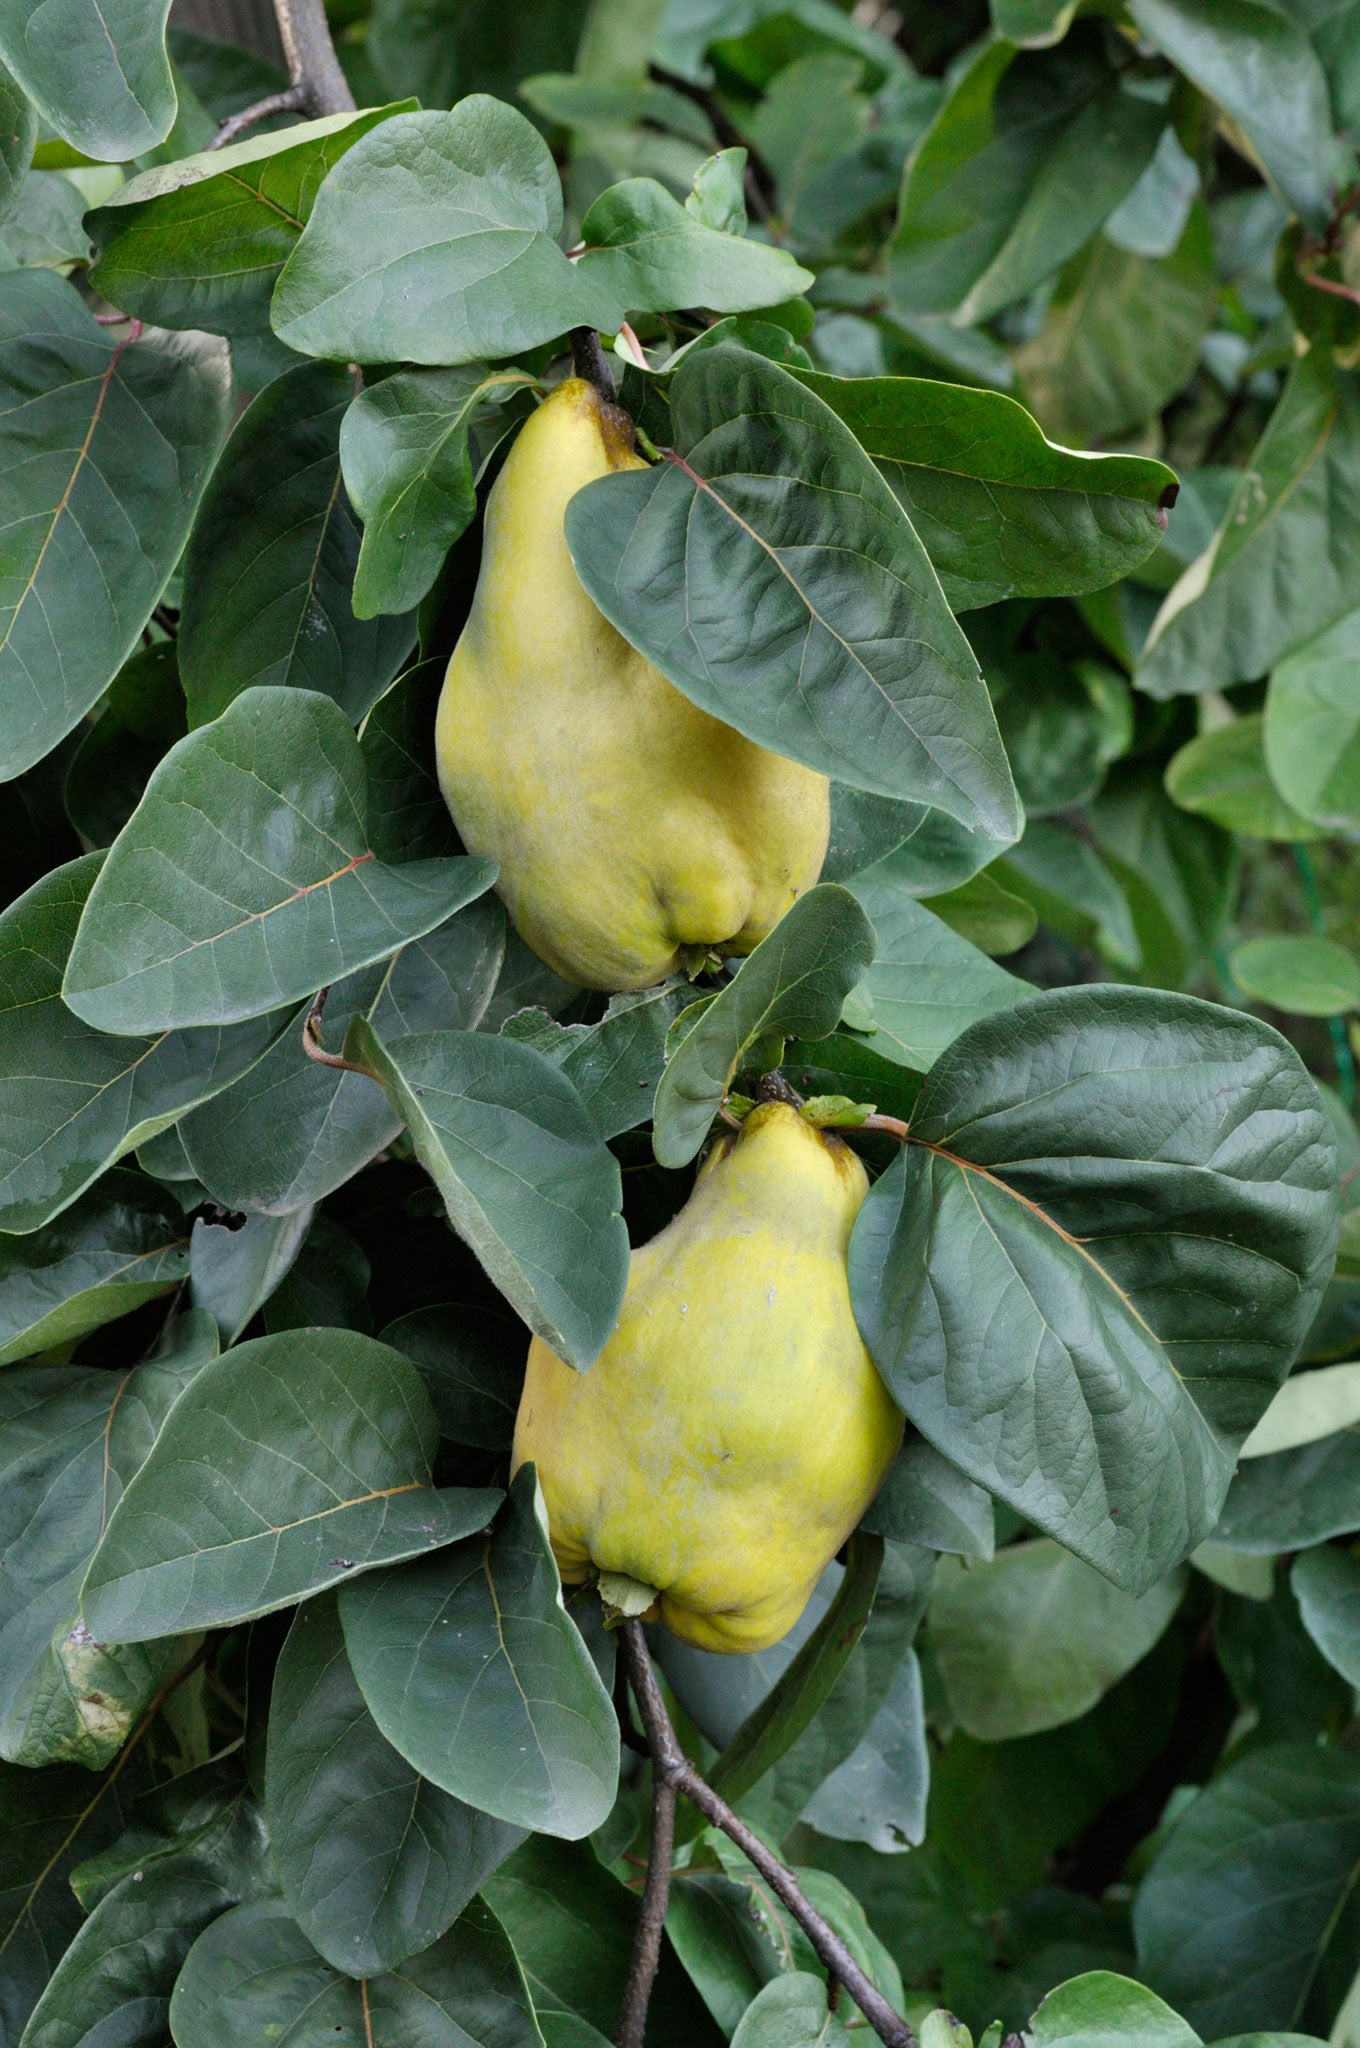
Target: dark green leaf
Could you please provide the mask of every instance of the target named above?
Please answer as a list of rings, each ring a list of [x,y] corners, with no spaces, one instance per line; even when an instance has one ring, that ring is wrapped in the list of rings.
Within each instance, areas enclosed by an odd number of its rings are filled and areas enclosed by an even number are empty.
[[[1360,1874],[1360,1760],[1341,1751],[1286,1743],[1231,1764],[1197,1797],[1162,1847],[1139,1892],[1133,1916],[1141,1970],[1204,2034],[1251,2026],[1325,2025],[1348,1987],[1357,1959],[1356,1929],[1344,1908]]]
[[[98,253],[90,276],[98,291],[123,310],[166,327],[200,327],[226,335],[269,333],[269,302],[278,273],[297,242],[323,179],[350,146],[395,109],[382,108],[329,115],[270,134],[256,133],[224,148],[186,156],[135,176],[89,215],[89,232]]]
[[[1000,40],[984,45],[955,86],[910,160],[889,259],[889,285],[895,309],[906,314],[953,313],[961,326],[985,319],[1034,289],[1082,248],[1133,187],[1152,155],[1167,119],[1163,105],[1125,90],[1104,54],[1104,38],[1094,23],[1073,32],[1058,52],[1024,56]]]
[[[192,1170],[219,1202],[232,1209],[287,1214],[334,1191],[395,1138],[402,1122],[372,1079],[314,1063],[303,1048],[301,1018],[295,1017],[264,1059],[222,1097],[185,1118],[180,1130]],[[340,1046],[352,1017],[368,1014],[380,1028],[396,1034],[439,1024],[474,1028],[491,993],[503,954],[505,920],[496,900],[483,896],[423,938],[409,942],[389,960],[344,978],[332,988],[325,1010],[324,1035],[331,1047]]]
[[[508,13],[498,0],[431,0],[415,9],[405,0],[375,0],[369,44],[379,72],[393,89],[417,94],[426,107],[449,107],[470,92],[486,92],[509,100],[527,75],[543,70],[569,70],[574,60],[587,10],[587,0],[535,0],[533,7]]]
[[[271,1695],[267,1790],[270,1833],[284,1894],[303,1932],[326,1960],[348,1974],[370,1977],[399,1964],[445,1934],[487,1877],[521,1840],[519,1832],[457,1801],[424,1779],[386,1742],[369,1713],[351,1672],[333,1596],[327,1593],[299,1609],[278,1662]]]
[[[723,314],[773,306],[806,290],[814,278],[785,251],[707,226],[652,178],[632,178],[611,187],[594,201],[582,222],[579,237],[586,247],[578,262],[579,271],[626,309],[643,312],[701,305]]]
[[[1355,609],[1360,597],[1360,531],[1335,511],[1360,493],[1360,395],[1352,375],[1338,372],[1327,348],[1313,348],[1292,367],[1284,392],[1250,457],[1211,552],[1192,564],[1165,600],[1141,655],[1136,677],[1139,688],[1160,699],[1260,678],[1282,657],[1302,647]]]
[[[85,1621],[97,1636],[125,1642],[249,1618],[316,1592],[353,1572],[444,1545],[486,1522],[500,1496],[493,1491],[434,1491],[429,1469],[438,1439],[437,1422],[416,1373],[400,1355],[358,1333],[326,1330],[270,1335],[238,1348],[200,1373],[173,1409],[151,1452],[115,1509],[85,1581],[81,1604]]]
[[[366,1297],[372,1268],[364,1250],[353,1235],[322,1212],[314,1217],[302,1246],[287,1273],[271,1293],[264,1309],[266,1329],[272,1334],[283,1330],[316,1327],[350,1328],[369,1335],[372,1325]]]
[[[515,1953],[494,1915],[477,1900],[435,1945],[395,1970],[360,1981],[340,1973],[317,1954],[281,1899],[237,1907],[214,1922],[193,1946],[175,1987],[170,2009],[171,2032],[179,2048],[222,2048],[223,2043],[273,2040],[351,2048],[396,2042],[411,2048],[536,2048],[538,2032]]]
[[[966,826],[1014,837],[1017,800],[973,654],[947,608],[924,550],[885,482],[834,413],[786,371],[743,350],[725,348],[689,357],[670,385],[675,454],[649,470],[603,478],[579,491],[567,510],[567,536],[576,568],[593,599],[624,635],[696,703],[752,739],[862,789],[941,807]],[[745,592],[738,616],[729,602],[734,582]]]
[[[803,1970],[767,1982],[743,2015],[732,2038],[732,2048],[849,2048],[851,2038],[842,2020],[828,2009],[825,1981]]]
[[[188,1233],[178,1206],[156,1183],[130,1170],[115,1169],[54,1221],[24,1236],[0,1235],[0,1365],[68,1344],[174,1287],[188,1275]]]
[[[1032,993],[1030,985],[997,965],[902,888],[896,854],[853,881],[852,891],[873,924],[878,944],[862,986],[871,1005],[874,1030],[870,1043],[874,1051],[925,1072],[941,1052],[971,1023]]]
[[[154,773],[142,804],[115,844],[94,886],[67,966],[64,999],[87,1023],[121,1032],[154,1031],[259,1016],[389,955],[408,940],[422,936],[487,887],[495,872],[489,863],[463,859],[384,866],[368,847],[364,770],[359,745],[340,707],[311,691],[248,690],[215,722],[177,743]]]
[[[1306,1631],[1326,1659],[1352,1687],[1360,1683],[1360,1562],[1351,1554],[1328,1546],[1308,1550],[1296,1559],[1289,1578]]]
[[[1285,18],[1287,10],[1247,0],[1130,0],[1130,11],[1139,30],[1239,124],[1292,208],[1316,228],[1327,223],[1344,155],[1333,142],[1331,109],[1326,76],[1302,26]]]
[[[340,464],[341,426],[355,393],[355,378],[341,366],[301,364],[267,385],[238,422],[204,497],[185,561],[185,600],[178,654],[192,725],[204,725],[253,685],[286,686],[324,693],[357,722],[389,685],[415,640],[410,616],[357,619],[351,602],[361,542],[360,527],[343,489]]]
[[[1130,970],[1140,966],[1139,939],[1127,898],[1118,878],[1097,850],[1067,824],[1038,819],[1027,825],[1024,837],[997,866],[998,880],[1032,905],[1043,922],[1075,944],[1092,945],[1116,965]]]
[[[995,1518],[990,1497],[914,1430],[908,1430],[902,1449],[861,1524],[897,1543],[919,1545],[938,1551],[989,1560],[995,1551]]]
[[[0,9],[0,56],[37,110],[65,141],[90,158],[121,162],[145,152],[168,135],[176,115],[176,94],[165,46],[165,26],[170,0],[127,0],[111,16],[94,0],[60,0],[35,10],[26,0],[5,0]]]
[[[370,836],[379,858],[399,863],[409,859],[437,857],[461,850],[437,777],[434,741],[436,710],[447,664],[441,656],[417,663],[398,678],[372,708],[361,728],[361,747],[368,772]]]
[[[145,1038],[116,1037],[92,1030],[61,1002],[62,978],[76,927],[103,856],[93,854],[50,873],[0,917],[0,1222],[8,1232],[35,1230],[76,1199],[107,1166],[252,1067],[280,1028],[278,1017],[263,1017],[224,1031],[217,1028]]]
[[[615,1798],[619,1760],[618,1720],[579,1631],[566,1614],[534,1468],[530,1464],[512,1482],[510,1502],[491,1534],[466,1540],[435,1559],[344,1589],[339,1607],[350,1661],[370,1711],[385,1736],[425,1779],[508,1824],[576,1839],[601,1825]]]
[[[345,486],[364,529],[353,589],[354,614],[361,619],[413,609],[430,589],[449,549],[471,522],[477,510],[471,433],[477,409],[534,388],[534,380],[519,370],[493,371],[483,364],[456,369],[399,371],[362,391],[346,412],[339,443]]]
[[[665,1049],[669,1031],[681,1013],[695,1001],[694,989],[682,977],[654,988],[612,996],[603,1018],[595,1025],[556,1026],[544,1013],[531,1009],[512,1016],[502,1028],[504,1034],[531,1044],[571,1079],[602,1138],[609,1139],[648,1120],[665,1063]]]
[[[1049,442],[1025,408],[1004,394],[915,378],[839,378],[813,372],[793,372],[846,423],[885,477],[926,548],[953,609],[990,605],[1007,597],[1064,594],[1101,587],[1140,564],[1161,541],[1165,506],[1176,490],[1175,475],[1162,464],[1127,455],[1080,457]]]
[[[1276,1554],[1293,1551],[1360,1529],[1360,1433],[1352,1426],[1289,1450],[1244,1461],[1232,1483],[1214,1536],[1229,1546],[1253,1554]]]
[[[699,1151],[733,1076],[747,1051],[772,1034],[815,1040],[827,1037],[839,1020],[846,996],[856,986],[873,957],[873,930],[849,892],[836,885],[819,885],[799,899],[767,938],[744,961],[732,983],[714,998],[675,1050],[658,1087],[654,1107],[654,1141],[657,1158],[663,1166],[685,1166]]]
[[[194,1221],[190,1253],[191,1298],[195,1306],[212,1314],[225,1346],[233,1345],[290,1269],[312,1222],[310,1207],[279,1216],[259,1215],[217,1223],[199,1215]]]
[[[522,1324],[508,1315],[470,1303],[450,1303],[414,1310],[385,1327],[381,1340],[404,1353],[418,1369],[433,1402],[444,1436],[458,1443],[508,1453],[512,1444],[515,1419],[524,1377],[527,1332]]]
[[[37,111],[11,77],[0,67],[0,224],[12,213],[28,174],[38,130]]]
[[[346,1038],[347,1055],[371,1065],[408,1128],[418,1156],[438,1187],[451,1222],[517,1312],[560,1356],[583,1370],[594,1360],[613,1328],[627,1283],[628,1250],[618,1165],[603,1143],[572,1084],[532,1048],[505,1039],[460,1032],[429,1032],[383,1042],[369,1023],[358,1017]]]
[[[0,224],[0,270],[12,270],[35,266],[55,267],[89,260],[90,239],[81,222],[84,209],[81,194],[69,180],[56,173],[34,171],[26,178],[14,205]]]
[[[986,870],[952,891],[926,898],[923,906],[960,936],[989,956],[1006,955],[1016,952],[1033,937],[1037,924],[1037,913],[1032,905],[1007,889]]]
[[[145,335],[118,341],[95,322],[70,284],[52,272],[24,271],[0,276],[0,473],[5,479],[1,512],[10,536],[0,591],[0,772],[11,778],[45,755],[97,700],[129,655],[182,550],[188,526],[227,423],[230,383],[226,346],[204,336]]]
[[[562,220],[558,173],[543,139],[521,113],[482,94],[472,94],[453,111],[399,114],[365,137],[329,176],[275,291],[271,320],[280,338],[296,351],[340,360],[453,365],[516,354],[584,323],[615,332],[623,315],[616,299],[569,264],[554,239]]]
[[[1287,803],[1317,824],[1351,834],[1360,826],[1360,708],[1356,701],[1354,678],[1360,653],[1360,613],[1350,613],[1279,663],[1270,679],[1265,712],[1265,756],[1271,779]]]
[[[1332,1140],[1315,1088],[1287,1043],[1260,1021],[1178,995],[1104,988],[1044,993],[969,1028],[926,1077],[906,1150],[870,1192],[851,1238],[850,1269],[855,1310],[869,1346],[908,1416],[954,1464],[1129,1591],[1140,1592],[1211,1532],[1240,1447],[1291,1363],[1333,1261],[1335,1219]]]

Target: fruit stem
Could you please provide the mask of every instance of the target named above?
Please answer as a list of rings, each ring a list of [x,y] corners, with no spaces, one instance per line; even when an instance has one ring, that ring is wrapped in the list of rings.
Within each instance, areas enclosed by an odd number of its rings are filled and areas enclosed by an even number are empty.
[[[876,1112],[866,1117],[858,1128],[862,1130],[877,1131],[896,1137],[905,1144],[910,1141],[910,1126],[903,1120],[884,1114]]]
[[[323,1048],[320,1041],[320,1032],[326,1004],[330,991],[328,986],[321,989],[313,1001],[303,1022],[302,1039],[305,1053],[310,1060],[323,1066],[363,1075],[376,1083],[379,1077],[368,1067],[348,1060]]]
[[[805,1897],[795,1875],[711,1787],[681,1749],[655,1677],[641,1624],[635,1620],[624,1622],[618,1632],[628,1677],[639,1707],[653,1763],[654,1780],[689,1798],[709,1823],[719,1828],[734,1842],[796,1919],[832,1979],[842,1984],[887,2048],[920,2048],[913,2029],[874,1986],[842,1940]],[[648,1893],[659,1899],[662,1919],[669,1885],[669,1853],[661,1857],[654,1799],[653,1838],[644,1903],[626,1989],[616,2048],[638,2048],[659,1953],[659,1938],[648,1946]],[[653,1885],[653,1871],[664,1862],[664,1872]],[[635,2026],[634,2033],[624,2033],[625,2023]]]
[[[592,328],[583,326],[571,329],[570,338],[574,374],[594,386],[604,400],[611,405],[617,402],[615,381],[598,333]]]

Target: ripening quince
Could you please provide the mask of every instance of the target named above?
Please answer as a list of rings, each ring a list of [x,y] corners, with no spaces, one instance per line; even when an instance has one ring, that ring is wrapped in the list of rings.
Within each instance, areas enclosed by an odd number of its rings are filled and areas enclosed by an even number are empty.
[[[684,1208],[658,1236],[634,1254],[620,1323],[589,1373],[576,1373],[537,1337],[531,1345],[514,1440],[514,1466],[536,1462],[562,1580],[581,1583],[596,1569],[657,1590],[656,1611],[679,1637],[705,1650],[760,1651],[794,1625],[821,1573],[871,1502],[899,1446],[904,1423],[862,1342],[851,1308],[845,1262],[851,1228],[868,1186],[863,1166],[843,1140],[812,1127],[791,1104],[765,1103],[715,1145]]]
[[[615,630],[594,605],[576,576],[563,532],[567,503],[584,485],[611,472],[641,468],[630,419],[580,378],[560,384],[521,431],[488,499],[480,575],[470,616],[449,665],[437,716],[436,747],[440,784],[467,850],[499,862],[499,890],[524,940],[554,969],[580,985],[615,992],[657,983],[683,964],[682,948],[747,954],[821,872],[830,827],[827,778],[752,743],[691,703]]]

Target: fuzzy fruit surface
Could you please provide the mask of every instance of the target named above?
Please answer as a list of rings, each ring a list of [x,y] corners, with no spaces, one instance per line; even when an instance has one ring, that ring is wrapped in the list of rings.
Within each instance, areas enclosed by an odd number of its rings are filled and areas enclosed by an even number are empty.
[[[770,1103],[753,1110],[739,1132],[715,1146],[684,1209],[634,1257],[618,1327],[589,1373],[577,1374],[539,1339],[532,1342],[514,1440],[514,1465],[536,1461],[563,1581],[581,1582],[593,1568],[622,1573],[660,1591],[659,1614],[679,1637],[703,1649],[743,1653],[768,1647],[793,1627],[821,1573],[871,1502],[899,1445],[904,1423],[862,1342],[850,1305],[845,1259],[850,1231],[868,1186],[863,1166],[844,1142],[809,1125],[790,1104]]]
[[[693,705],[615,630],[589,598],[574,571],[563,530],[567,503],[585,484],[612,472],[646,467],[632,450],[632,424],[587,382],[573,378],[558,386],[522,429],[488,499],[480,575],[470,616],[449,664],[437,717],[436,744],[440,784],[467,850],[499,862],[498,888],[523,939],[556,971],[583,986],[614,992],[652,985],[680,967],[682,947],[748,953],[820,873],[830,828],[827,778],[756,745]]]

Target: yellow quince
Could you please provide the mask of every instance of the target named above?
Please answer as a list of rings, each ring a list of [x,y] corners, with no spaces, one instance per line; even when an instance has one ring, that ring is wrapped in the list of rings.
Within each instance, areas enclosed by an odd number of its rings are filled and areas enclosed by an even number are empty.
[[[743,1652],[766,1648],[793,1627],[821,1573],[870,1504],[899,1446],[904,1424],[860,1337],[849,1298],[846,1257],[850,1231],[868,1187],[862,1164],[841,1138],[812,1127],[790,1103],[763,1103],[710,1151],[689,1201],[665,1229],[635,1253],[618,1326],[589,1373],[576,1373],[537,1337],[532,1341],[514,1440],[514,1468],[532,1459],[542,1484],[554,1552],[565,1583],[616,1574],[658,1595],[652,1609],[680,1638],[707,1650]]]
[[[609,473],[646,467],[633,450],[633,423],[584,379],[560,384],[522,429],[488,498],[481,569],[471,613],[448,667],[437,718],[436,746],[440,784],[467,850],[499,862],[498,888],[524,940],[555,970],[582,986],[617,991],[652,985],[707,950],[748,953],[820,873],[830,828],[827,778],[756,745],[692,704],[614,629],[589,598],[575,573],[563,531],[567,503],[584,485]]]

